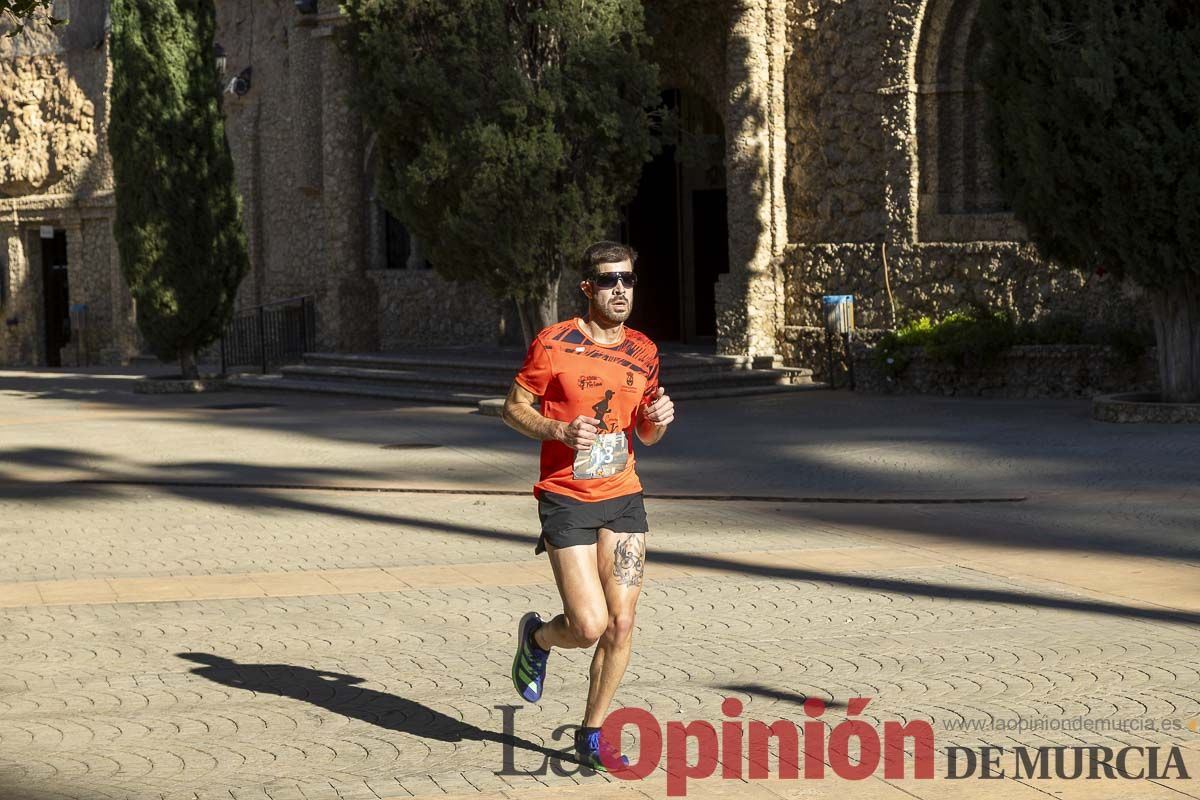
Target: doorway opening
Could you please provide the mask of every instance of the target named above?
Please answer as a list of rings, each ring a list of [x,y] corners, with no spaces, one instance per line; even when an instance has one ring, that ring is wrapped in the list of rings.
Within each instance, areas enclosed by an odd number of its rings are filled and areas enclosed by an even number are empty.
[[[65,230],[54,229],[52,236],[43,235],[41,239],[42,265],[42,279],[44,303],[44,325],[45,358],[47,366],[61,367],[61,348],[71,341],[70,308],[67,259],[67,239]]]
[[[724,156],[724,124],[719,114],[701,97],[685,90],[672,89],[662,92],[663,104],[674,114],[675,137],[654,159],[644,166],[636,198],[626,207],[620,237],[637,250],[639,279],[635,307],[628,324],[657,340],[709,344],[716,340],[715,285],[718,275],[729,270]]]

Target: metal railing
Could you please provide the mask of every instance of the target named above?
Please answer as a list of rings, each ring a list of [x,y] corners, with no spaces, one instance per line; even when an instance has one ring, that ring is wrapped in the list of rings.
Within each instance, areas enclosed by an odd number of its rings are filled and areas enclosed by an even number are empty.
[[[316,318],[314,297],[309,295],[279,301],[236,311],[226,327],[220,342],[221,370],[223,375],[232,367],[251,366],[259,368],[264,374],[274,367],[301,361],[304,353],[314,349],[316,336]]]

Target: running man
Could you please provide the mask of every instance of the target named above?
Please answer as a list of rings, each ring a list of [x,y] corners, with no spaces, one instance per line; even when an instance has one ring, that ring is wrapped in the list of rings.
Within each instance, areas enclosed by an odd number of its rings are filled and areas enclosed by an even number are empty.
[[[644,335],[625,326],[633,305],[635,251],[615,242],[598,242],[585,251],[581,289],[590,301],[588,319],[575,318],[547,327],[536,336],[506,400],[503,417],[508,426],[542,443],[539,480],[535,487],[542,529],[535,553],[548,553],[564,610],[546,623],[533,610],[520,619],[512,676],[514,686],[526,703],[540,700],[550,648],[596,648],[590,667],[590,685],[583,722],[574,739],[580,762],[598,771],[605,769],[602,752],[610,763],[629,763],[617,750],[620,742],[601,742],[600,728],[629,660],[635,611],[642,584],[648,527],[632,444],[634,431],[644,445],[657,444],[674,418],[674,404],[658,384],[659,362],[657,347]],[[541,412],[533,407],[540,397]]]

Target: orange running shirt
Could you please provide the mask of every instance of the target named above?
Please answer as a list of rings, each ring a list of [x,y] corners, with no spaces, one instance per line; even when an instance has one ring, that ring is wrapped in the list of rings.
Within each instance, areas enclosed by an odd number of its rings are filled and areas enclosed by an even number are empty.
[[[642,404],[652,401],[659,385],[659,359],[656,345],[644,335],[625,326],[621,340],[608,346],[593,341],[584,329],[582,319],[576,318],[547,327],[535,337],[515,382],[541,399],[542,416],[569,423],[580,415],[599,418],[603,426],[590,453],[579,453],[558,441],[546,440],[541,444],[540,479],[533,489],[537,498],[546,490],[590,503],[639,492],[642,488],[636,472],[633,450],[634,431]]]

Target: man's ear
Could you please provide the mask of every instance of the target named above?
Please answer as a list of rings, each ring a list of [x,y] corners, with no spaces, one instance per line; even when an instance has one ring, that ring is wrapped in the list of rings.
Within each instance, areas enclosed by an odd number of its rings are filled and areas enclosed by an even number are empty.
[[[581,280],[579,287],[582,293],[590,300],[592,297],[590,282],[586,280]]]

